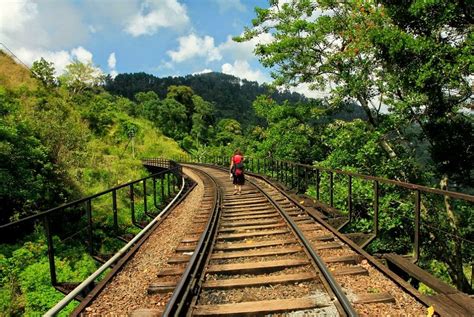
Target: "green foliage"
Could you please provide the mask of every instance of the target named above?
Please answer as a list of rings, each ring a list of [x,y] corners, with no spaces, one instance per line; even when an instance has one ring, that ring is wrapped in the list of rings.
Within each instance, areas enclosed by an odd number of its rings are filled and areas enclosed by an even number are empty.
[[[30,70],[34,78],[35,78],[42,82],[45,87],[52,87],[56,85],[56,80],[54,76],[55,73],[54,64],[51,62],[46,61],[43,57],[39,61],[35,61],[32,66]]]
[[[84,64],[77,60],[72,63],[66,66],[66,72],[58,78],[60,84],[68,88],[72,93],[77,94],[81,93],[88,89],[94,88],[104,83],[105,79],[104,75],[100,69],[94,67],[91,62]]]

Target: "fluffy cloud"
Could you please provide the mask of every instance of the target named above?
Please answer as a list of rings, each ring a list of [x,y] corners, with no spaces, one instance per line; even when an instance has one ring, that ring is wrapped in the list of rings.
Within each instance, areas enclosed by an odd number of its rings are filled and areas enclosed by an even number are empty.
[[[200,71],[192,73],[192,75],[196,75],[208,73],[213,72],[211,69],[206,69],[208,68],[204,69]]]
[[[157,0],[153,1],[146,1],[142,3],[140,12],[129,18],[125,27],[125,31],[135,37],[143,35],[152,35],[157,32],[159,28],[181,28],[189,23],[189,16],[188,18],[186,7],[175,0]]]
[[[231,75],[251,81],[256,81],[259,83],[268,82],[270,79],[259,70],[252,70],[248,62],[240,60],[236,60],[233,64],[226,63],[222,65],[222,73]]]
[[[292,92],[295,92],[303,95],[309,98],[322,98],[327,97],[330,95],[329,91],[324,91],[311,89],[310,84],[306,83],[302,83],[295,87],[291,87],[288,89]]]
[[[273,41],[273,36],[270,34],[264,33],[249,41],[243,42],[237,42],[233,41],[231,36],[227,36],[227,41],[219,45],[218,48],[221,54],[230,56],[234,59],[239,60],[248,60],[254,58],[254,51],[258,43],[259,44],[267,44]]]
[[[63,73],[65,69],[65,67],[73,61],[76,60],[80,61],[84,63],[92,62],[93,56],[91,52],[80,46],[69,51],[63,50],[53,51],[38,49],[19,48],[16,52],[16,55],[24,62],[28,65],[31,66],[34,61],[38,60],[42,57],[46,60],[53,63],[56,71],[56,74],[59,75]]]
[[[112,52],[109,56],[107,62],[108,62],[108,66],[110,70],[110,74],[112,78],[115,78],[118,74],[118,72],[116,70],[116,59],[115,52]]]
[[[194,34],[178,38],[179,43],[179,47],[177,51],[167,51],[168,55],[171,57],[172,61],[179,63],[191,59],[195,57],[205,57],[207,61],[212,61],[221,60],[222,57],[219,51],[214,44],[214,38],[209,36],[205,36],[201,38]]]
[[[116,65],[116,59],[115,52],[112,52],[109,56],[108,61],[108,65],[110,69],[115,69]]]

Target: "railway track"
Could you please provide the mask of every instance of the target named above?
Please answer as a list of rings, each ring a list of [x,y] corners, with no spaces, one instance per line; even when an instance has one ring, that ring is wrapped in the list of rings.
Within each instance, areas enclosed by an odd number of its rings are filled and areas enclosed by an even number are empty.
[[[205,192],[195,214],[193,230],[183,237],[165,266],[158,273],[154,282],[148,285],[147,293],[158,298],[153,308],[134,309],[131,316],[186,315],[206,316],[245,315],[291,315],[295,316],[332,315],[426,315],[426,309],[418,299],[406,292],[381,273],[364,258],[341,241],[331,232],[315,220],[277,188],[259,178],[249,177],[241,195],[233,195],[233,188],[227,172],[215,168],[200,166],[192,166],[204,183]]]

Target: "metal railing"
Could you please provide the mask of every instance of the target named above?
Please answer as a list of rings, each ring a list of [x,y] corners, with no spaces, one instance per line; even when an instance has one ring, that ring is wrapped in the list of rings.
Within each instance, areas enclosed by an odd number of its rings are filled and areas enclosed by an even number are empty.
[[[129,242],[136,230],[134,226],[142,230],[170,200],[183,184],[183,180],[180,176],[182,167],[174,162],[168,162],[166,168],[154,174],[116,186],[93,195],[79,199],[21,219],[16,221],[0,225],[0,232],[6,237],[9,230],[21,230],[20,232],[31,230],[33,226],[38,225],[42,226],[45,234],[47,247],[51,284],[64,293],[68,292],[60,286],[69,281],[58,281],[55,254],[56,247],[52,236],[59,236],[59,242],[65,244],[73,240],[86,242],[87,250],[95,259],[101,262],[107,262],[98,253],[102,242],[97,236],[105,232],[118,240]],[[103,218],[94,223],[94,202],[98,205],[97,209],[101,209],[101,216],[111,220],[111,226]],[[66,226],[74,228],[72,232],[63,233]],[[65,225],[64,221],[69,221],[70,226]],[[85,239],[77,239],[85,234]],[[137,200],[141,195],[142,201]],[[126,216],[127,208],[129,217]],[[125,208],[119,208],[121,204]],[[96,234],[97,228],[100,232]]]

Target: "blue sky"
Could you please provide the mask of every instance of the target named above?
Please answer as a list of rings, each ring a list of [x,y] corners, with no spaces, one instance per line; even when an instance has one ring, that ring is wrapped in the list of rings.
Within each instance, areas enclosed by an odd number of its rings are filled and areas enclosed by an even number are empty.
[[[221,72],[261,83],[271,81],[269,70],[262,67],[253,53],[256,43],[267,43],[273,39],[269,33],[249,42],[235,43],[231,38],[242,33],[245,26],[251,26],[251,21],[255,16],[254,7],[268,7],[268,0],[53,0],[1,0],[0,19],[0,42],[7,46],[24,62],[29,65],[41,57],[54,63],[58,74],[62,73],[67,65],[76,59],[82,62],[91,62],[103,71],[114,76],[118,73],[143,72],[150,73],[160,77],[167,76],[176,76],[213,71]],[[308,90],[308,84],[290,89],[312,97],[319,97],[320,93]]]
[[[7,46],[21,59],[28,64],[41,57],[54,62],[59,73],[72,60],[90,61],[107,73],[136,72],[142,71],[160,76],[181,75],[209,71],[221,71],[248,79],[261,82],[270,80],[269,71],[262,67],[252,52],[255,43],[238,44],[232,41],[231,37],[240,34],[255,16],[254,6],[268,6],[267,0],[91,0],[62,1],[58,0],[3,0],[0,15],[0,41]]]

